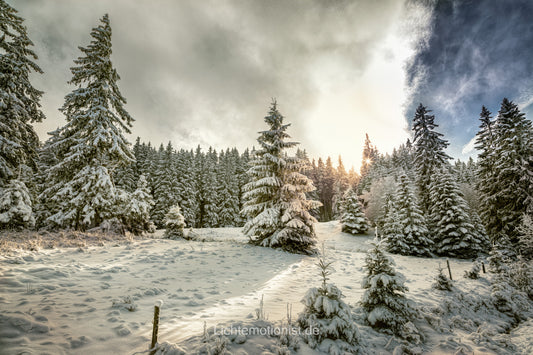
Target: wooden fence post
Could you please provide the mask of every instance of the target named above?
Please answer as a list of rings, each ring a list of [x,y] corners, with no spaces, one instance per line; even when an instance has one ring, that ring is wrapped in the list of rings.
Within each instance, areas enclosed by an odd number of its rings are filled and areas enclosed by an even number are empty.
[[[154,355],[157,351],[153,348],[156,346],[157,342],[158,334],[159,322],[160,306],[161,308],[163,301],[159,301],[155,303],[154,310],[153,327],[152,338],[150,348],[150,349],[154,349],[150,352],[150,355]]]
[[[486,272],[485,265],[483,261],[481,262],[482,266],[482,270],[485,275]]]
[[[447,266],[449,273],[450,280],[453,280],[450,266],[449,261],[448,259],[446,260]]]

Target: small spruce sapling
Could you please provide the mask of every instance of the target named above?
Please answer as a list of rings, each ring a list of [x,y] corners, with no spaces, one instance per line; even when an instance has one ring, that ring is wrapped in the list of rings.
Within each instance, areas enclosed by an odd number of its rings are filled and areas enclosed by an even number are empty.
[[[479,262],[477,261],[475,261],[471,269],[469,270],[465,270],[464,277],[466,278],[473,279],[477,279],[480,277],[480,273],[481,267]]]
[[[507,273],[509,269],[508,265],[508,259],[499,248],[494,244],[491,250],[488,260],[488,264],[489,272],[496,274]]]
[[[349,233],[353,235],[365,233],[369,229],[369,224],[367,219],[364,213],[363,213],[361,204],[355,191],[351,189],[346,194],[344,198],[343,205],[343,212],[341,218],[342,227],[342,231]]]
[[[515,289],[514,281],[511,277],[509,270],[496,273],[491,277],[491,300],[497,310],[514,318],[516,322],[518,322],[527,318],[527,314],[526,310],[530,308],[530,304],[527,300],[527,295],[516,288]]]
[[[435,278],[435,283],[431,286],[435,289],[445,291],[451,291],[453,288],[453,281],[451,280],[444,274],[443,269],[439,263],[437,276]]]
[[[264,307],[264,295],[262,295],[259,305],[259,306],[256,310],[256,316],[257,320],[266,320],[267,318]]]
[[[366,314],[366,319],[373,328],[396,334],[401,335],[404,330],[404,326],[416,315],[416,311],[405,296],[405,292],[409,290],[404,284],[405,280],[404,276],[396,272],[393,266],[394,264],[393,260],[385,255],[382,250],[380,244],[374,244],[374,247],[367,252],[365,260],[367,273],[362,282],[362,286],[365,291],[360,302],[362,308]]]
[[[165,221],[166,229],[164,235],[165,238],[173,239],[180,238],[184,237],[184,231],[185,223],[184,218],[180,211],[180,207],[177,203],[176,205],[172,206],[168,212],[165,217]]]
[[[308,290],[302,302],[304,306],[303,312],[299,314],[298,322],[304,333],[303,337],[305,342],[312,348],[317,348],[321,351],[331,354],[343,354],[346,352],[353,353],[357,351],[357,345],[359,342],[359,332],[352,317],[351,308],[342,300],[343,296],[341,290],[334,285],[328,282],[328,277],[331,273],[331,266],[332,262],[326,262],[324,250],[318,262],[322,283],[319,288],[312,288]]]

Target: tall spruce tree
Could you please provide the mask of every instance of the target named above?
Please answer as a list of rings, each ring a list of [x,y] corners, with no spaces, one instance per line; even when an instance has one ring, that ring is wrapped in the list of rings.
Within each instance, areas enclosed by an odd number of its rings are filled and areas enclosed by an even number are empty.
[[[494,168],[494,157],[495,121],[493,121],[491,112],[483,105],[480,115],[480,124],[478,133],[476,134],[475,147],[478,151],[478,161],[476,173],[476,188],[479,193],[479,215],[487,231],[492,231],[489,235],[494,242],[494,233],[497,229],[499,224],[497,216],[498,214],[496,202],[494,194],[499,187],[495,185],[496,183],[496,176]]]
[[[279,245],[285,250],[296,253],[313,253],[316,242],[315,229],[314,225],[317,221],[309,212],[322,206],[318,201],[311,200],[307,198],[307,194],[315,189],[312,181],[303,174],[308,167],[306,161],[300,158],[285,156],[285,165],[282,178],[283,184],[281,188],[281,219],[282,229],[271,238],[269,242],[273,245]]]
[[[186,224],[191,227],[195,226],[195,219],[197,212],[198,203],[197,198],[197,192],[195,188],[194,161],[194,153],[191,151],[180,150],[176,158],[176,164],[175,162],[177,179],[176,183],[178,204],[182,207],[182,211]]]
[[[34,61],[38,57],[30,47],[34,45],[28,36],[26,28],[23,23],[24,19],[17,15],[17,11],[4,1],[0,0],[0,176],[0,228],[34,227],[33,207],[35,199],[27,184],[34,181],[32,176],[37,170],[39,139],[32,126],[32,122],[40,122],[45,118],[40,108],[40,99],[43,93],[32,86],[30,80],[31,72],[42,74],[42,71]]]
[[[236,215],[236,226],[243,226],[245,222],[245,218],[241,212],[243,208],[244,202],[244,188],[250,180],[250,176],[247,172],[250,167],[250,152],[247,148],[239,158],[239,163],[237,166],[238,183],[239,205],[239,212],[237,217]]]
[[[48,187],[41,196],[46,199],[51,199],[55,208],[54,214],[47,219],[62,227],[68,227],[81,230],[99,225],[104,220],[113,216],[113,206],[115,202],[115,187],[111,179],[111,172],[118,166],[132,162],[134,158],[124,134],[129,133],[133,119],[124,108],[126,100],[120,92],[117,83],[120,77],[113,67],[111,60],[111,28],[107,13],[101,20],[101,24],[91,31],[92,42],[86,47],[79,47],[83,55],[73,62],[77,65],[71,68],[73,76],[69,83],[78,87],[65,97],[65,102],[61,110],[66,116],[67,124],[59,130],[57,140],[50,147],[58,152],[58,163],[47,170]]]
[[[335,188],[336,172],[334,168],[332,162],[331,157],[328,156],[326,160],[324,173],[323,177],[322,188],[323,188],[322,192],[323,200],[321,200],[323,212],[322,221],[328,221],[333,219],[333,211],[335,195]]]
[[[164,149],[162,143],[158,152],[158,159],[153,179],[154,193],[154,200],[155,204],[152,210],[151,217],[155,225],[159,228],[163,228],[165,216],[172,205],[175,204],[178,198],[176,192],[176,186],[177,182],[175,172],[176,174],[176,168],[174,158],[174,149],[170,141]]]
[[[204,158],[201,174],[201,179],[202,183],[200,192],[201,194],[202,217],[201,215],[202,227],[218,227],[219,223],[218,218],[218,208],[217,204],[218,200],[217,191],[217,186],[219,182],[217,181],[218,157],[216,150],[210,147]]]
[[[458,186],[451,173],[443,168],[440,172],[436,173],[430,187],[431,208],[430,209],[430,218],[434,233],[435,251],[439,255],[463,258],[474,258],[481,252],[488,251],[489,245],[488,241],[480,231],[477,231],[470,218],[466,202],[462,196]]]
[[[345,169],[341,156],[339,154],[338,160],[338,164],[336,170],[334,189],[333,217],[335,219],[340,218],[342,212],[342,208],[343,198],[346,193],[350,188],[350,184],[348,175]]]
[[[400,176],[395,197],[392,211],[390,211],[386,221],[384,229],[387,233],[385,236],[387,243],[387,247],[390,252],[405,255],[425,256],[430,255],[432,247],[434,243],[428,236],[428,231],[426,221],[423,214],[418,205],[417,200],[406,174]]]
[[[386,229],[392,227],[392,223],[397,220],[393,215],[395,211],[394,202],[394,194],[390,192],[385,192],[382,198],[382,203],[379,208],[378,215],[375,221],[376,226],[378,229],[378,236],[383,236],[392,234],[395,229],[391,230]],[[389,220],[391,223],[387,223]]]
[[[17,15],[17,11],[4,1],[0,0],[0,130],[0,187],[7,185],[10,179],[15,178],[19,175],[19,165],[26,165],[34,169],[37,169],[37,151],[39,144],[39,139],[31,124],[35,122],[40,122],[45,118],[40,108],[40,100],[43,93],[35,88],[30,81],[30,74],[33,72],[42,74],[42,71],[34,61],[38,58],[34,51],[30,48],[33,44],[29,38],[24,23],[24,19]]]
[[[299,158],[287,156],[286,150],[296,146],[296,142],[287,141],[290,137],[286,132],[289,124],[283,124],[283,117],[278,110],[275,100],[265,120],[270,130],[262,131],[258,139],[261,149],[255,152],[249,171],[251,181],[245,187],[243,214],[248,218],[243,230],[253,244],[271,247],[278,247],[291,252],[307,253],[312,252],[316,241],[314,226],[316,220],[309,214],[309,210],[318,207],[318,203],[307,199],[305,194],[314,189],[310,180],[300,172],[304,164]]]
[[[237,181],[236,166],[237,162],[234,154],[229,151],[229,148],[226,152],[222,151],[219,156],[219,167],[217,170],[217,179],[218,183],[217,196],[218,200],[217,204],[218,212],[218,225],[222,227],[228,227],[235,226],[239,211],[238,180]]]
[[[119,166],[113,173],[113,180],[117,188],[121,188],[128,192],[132,192],[136,189],[137,181],[135,171],[135,163]]]
[[[47,183],[51,180],[48,176],[49,171],[49,167],[56,165],[58,162],[58,153],[53,148],[58,138],[58,130],[48,133],[51,137],[47,140],[43,146],[39,151],[39,173],[37,174],[38,196],[47,188]],[[45,199],[37,197],[38,204],[35,209],[36,219],[36,224],[37,228],[46,227],[47,225],[46,221],[47,219],[55,208],[51,199]],[[58,189],[62,186],[56,185],[56,189]]]
[[[434,130],[438,125],[434,123],[435,116],[428,114],[432,111],[426,109],[421,103],[417,108],[413,122],[415,157],[414,161],[416,172],[416,183],[420,197],[419,202],[423,212],[428,214],[431,203],[429,193],[429,188],[433,174],[447,164],[450,157],[444,151],[448,145],[447,141],[441,138],[443,135]]]
[[[478,135],[479,147],[481,148],[479,182],[482,198],[481,215],[489,235],[493,241],[500,239],[510,239],[515,245],[518,241],[519,229],[523,214],[533,209],[533,137],[532,124],[519,109],[517,105],[505,98],[502,102],[498,115],[494,124],[482,126]],[[491,173],[488,169],[492,169]]]

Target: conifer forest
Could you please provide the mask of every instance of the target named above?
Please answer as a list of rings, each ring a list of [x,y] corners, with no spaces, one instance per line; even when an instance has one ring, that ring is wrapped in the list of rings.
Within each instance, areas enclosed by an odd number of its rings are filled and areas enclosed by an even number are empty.
[[[192,1],[127,3],[113,0],[90,3],[55,0],[45,6],[31,1],[0,0],[0,354],[532,354],[533,350],[533,134],[529,51],[533,42],[530,1],[514,0],[502,11],[503,2],[417,1],[332,3],[317,1],[196,3]],[[336,92],[361,80],[348,94]],[[173,71],[180,61],[186,66],[184,72]],[[505,54],[518,59],[504,66]],[[173,45],[184,53],[175,57]],[[142,16],[144,22],[128,28]]]

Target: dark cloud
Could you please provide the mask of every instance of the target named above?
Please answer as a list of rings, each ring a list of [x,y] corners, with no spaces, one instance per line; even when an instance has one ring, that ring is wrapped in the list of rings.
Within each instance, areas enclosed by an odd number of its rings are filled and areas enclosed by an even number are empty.
[[[313,76],[324,69],[316,63],[329,63],[331,59],[346,66],[346,75],[352,75],[354,82],[368,65],[380,41],[387,36],[402,10],[402,3],[395,0],[381,1],[214,1],[147,1],[108,0],[90,1],[52,0],[48,1],[20,0],[13,4],[25,19],[40,58],[39,63],[46,74],[35,78],[36,86],[44,90],[43,106],[48,118],[38,129],[42,139],[46,139],[44,132],[63,124],[63,118],[57,110],[63,103],[63,97],[73,89],[65,83],[70,79],[69,67],[79,54],[77,47],[88,45],[90,30],[104,13],[109,13],[113,30],[113,61],[122,79],[119,84],[128,102],[127,108],[136,120],[133,133],[156,144],[171,140],[178,146],[213,145],[219,148],[230,145],[245,147],[255,143],[256,132],[264,128],[262,117],[266,114],[271,98],[276,97],[288,121],[292,122],[291,134],[315,154],[336,154],[341,152],[313,152],[313,142],[318,137],[312,137],[306,129],[306,118],[314,108],[319,90]]]
[[[426,2],[432,10],[431,29],[430,35],[420,42],[418,52],[408,67],[408,83],[413,89],[407,112],[408,117],[412,117],[415,107],[421,102],[433,109],[442,130],[452,142],[452,154],[459,157],[462,148],[477,132],[479,113],[483,104],[496,113],[503,97],[507,97],[526,107],[533,96],[533,63],[531,59],[533,44],[533,22],[530,17],[533,12],[533,2],[528,0],[511,0],[507,1],[491,0],[478,1],[474,0],[454,1],[446,0]]]

